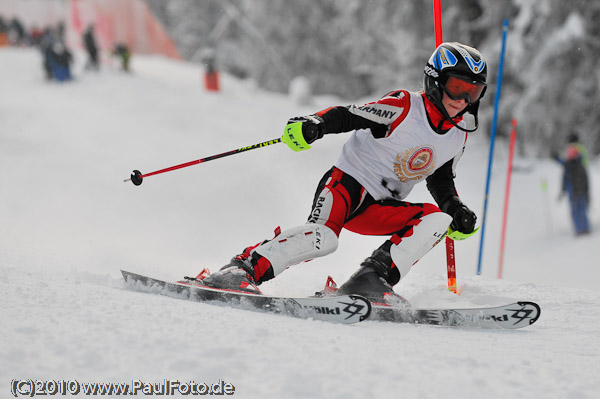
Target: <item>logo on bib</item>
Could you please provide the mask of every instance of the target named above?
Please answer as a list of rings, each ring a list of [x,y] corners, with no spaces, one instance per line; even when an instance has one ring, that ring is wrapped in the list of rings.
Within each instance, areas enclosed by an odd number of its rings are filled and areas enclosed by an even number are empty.
[[[397,155],[394,165],[394,171],[400,181],[405,182],[413,180],[420,180],[431,174],[432,171],[435,165],[435,155],[432,148],[428,147],[420,147],[411,149]]]

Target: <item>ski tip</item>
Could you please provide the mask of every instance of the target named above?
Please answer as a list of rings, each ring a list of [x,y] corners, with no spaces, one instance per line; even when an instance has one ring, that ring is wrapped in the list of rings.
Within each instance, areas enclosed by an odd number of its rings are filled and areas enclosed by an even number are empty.
[[[127,283],[138,280],[143,279],[143,276],[142,276],[138,274],[121,269],[120,271],[125,282]]]
[[[541,314],[541,309],[539,305],[537,303],[529,301],[519,301],[518,304],[520,306],[524,309],[530,309],[528,310],[534,313],[529,319],[529,325],[531,325],[535,323],[539,318]]]
[[[131,279],[132,281],[132,275],[134,275],[135,274],[128,271],[121,269],[121,274],[125,283],[128,283]]]

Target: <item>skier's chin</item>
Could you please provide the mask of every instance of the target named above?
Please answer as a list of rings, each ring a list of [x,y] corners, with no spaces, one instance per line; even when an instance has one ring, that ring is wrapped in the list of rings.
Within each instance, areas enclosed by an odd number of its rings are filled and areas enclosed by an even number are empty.
[[[451,105],[450,104],[447,108],[448,114],[451,118],[454,118],[458,116],[466,107],[455,107]]]

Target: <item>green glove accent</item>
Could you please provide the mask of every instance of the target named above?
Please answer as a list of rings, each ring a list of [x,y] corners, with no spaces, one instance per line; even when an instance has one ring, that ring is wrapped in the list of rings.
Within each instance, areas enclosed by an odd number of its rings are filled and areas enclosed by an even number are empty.
[[[447,236],[451,239],[457,241],[461,241],[466,239],[470,237],[476,233],[479,229],[481,227],[477,227],[473,232],[469,233],[464,233],[457,231],[453,231],[449,226]]]
[[[285,126],[285,131],[282,137],[282,141],[290,148],[294,151],[297,152],[305,150],[312,148],[311,147],[304,138],[302,131],[302,126],[303,122],[295,122],[289,124]]]

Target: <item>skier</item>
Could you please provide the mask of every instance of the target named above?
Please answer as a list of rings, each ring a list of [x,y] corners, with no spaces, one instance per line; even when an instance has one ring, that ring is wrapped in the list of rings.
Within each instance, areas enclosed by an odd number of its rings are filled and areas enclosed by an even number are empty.
[[[294,151],[308,150],[311,144],[325,135],[353,131],[336,163],[323,177],[318,185],[307,223],[284,231],[276,231],[276,237],[247,248],[220,270],[203,278],[202,283],[207,286],[261,294],[258,285],[276,276],[292,265],[335,252],[342,227],[359,234],[390,236],[387,240],[360,264],[360,268],[338,290],[338,294],[359,294],[378,302],[398,297],[392,289],[409,271],[411,267],[447,234],[468,236],[474,232],[476,216],[459,198],[454,184],[455,168],[464,150],[468,132],[477,130],[479,102],[486,89],[487,66],[479,50],[456,42],[442,44],[434,51],[424,69],[424,92],[392,91],[379,100],[364,105],[334,106],[311,115],[293,118],[288,121],[282,140]],[[406,202],[406,198],[415,184],[424,181],[438,205]],[[468,130],[462,117],[467,111],[475,117],[475,129]]]
[[[590,225],[588,217],[588,210],[590,201],[589,186],[589,182],[587,170],[588,158],[586,149],[580,142],[578,135],[570,134],[567,141],[568,143],[564,160],[555,155],[556,160],[563,165],[563,174],[561,196],[566,193],[569,199],[571,214],[576,236],[586,235],[590,234]]]
[[[99,70],[98,48],[94,32],[94,25],[89,25],[86,29],[83,36],[84,45],[86,50],[88,54],[88,59],[85,66],[86,71],[88,69]]]

